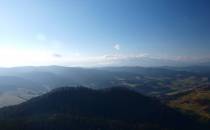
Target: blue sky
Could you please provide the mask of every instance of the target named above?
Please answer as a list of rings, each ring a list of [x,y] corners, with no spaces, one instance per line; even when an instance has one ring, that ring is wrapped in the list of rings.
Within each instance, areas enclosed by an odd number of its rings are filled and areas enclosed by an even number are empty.
[[[64,65],[76,65],[81,66],[85,65],[110,64],[117,60],[133,58],[136,60],[140,60],[145,57],[172,60],[195,61],[210,60],[210,1],[206,0],[0,0],[0,58],[2,62],[0,66],[40,65],[49,65],[53,64]]]

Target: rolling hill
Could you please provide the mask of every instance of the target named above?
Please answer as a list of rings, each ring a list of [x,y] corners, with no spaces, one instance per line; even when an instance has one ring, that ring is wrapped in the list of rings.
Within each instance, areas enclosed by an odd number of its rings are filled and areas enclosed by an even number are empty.
[[[84,86],[95,89],[101,89],[109,87],[124,87],[132,89],[142,94],[156,97],[161,96],[166,94],[177,93],[190,90],[209,83],[209,77],[207,74],[203,74],[189,71],[169,69],[170,68],[162,68],[128,67],[112,67],[90,68],[64,67],[60,66],[42,66],[38,67],[26,67],[4,68],[0,68],[0,99],[5,99],[0,101],[0,107],[17,104],[35,97],[47,92],[55,88],[65,86]]]

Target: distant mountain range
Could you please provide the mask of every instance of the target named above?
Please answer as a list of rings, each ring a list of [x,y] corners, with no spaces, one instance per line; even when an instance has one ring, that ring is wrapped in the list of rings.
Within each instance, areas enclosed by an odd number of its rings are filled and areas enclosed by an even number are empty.
[[[101,129],[112,130],[120,129],[121,130],[161,130],[165,129],[170,130],[184,130],[188,129],[193,130],[207,130],[207,126],[202,125],[195,121],[189,116],[184,115],[162,104],[158,101],[154,99],[140,95],[140,94],[125,88],[113,88],[98,90],[94,90],[82,87],[65,87],[63,88],[59,88],[52,91],[41,96],[32,99],[26,102],[19,105],[4,108],[0,109],[0,129],[9,130],[19,130],[17,129],[26,130],[50,130],[55,129],[70,130],[68,129],[82,130],[86,129],[97,130]]]
[[[26,67],[4,68],[0,68],[0,107],[16,104],[26,101],[31,98],[41,95],[55,88],[65,86],[84,86],[95,89],[99,89],[113,87],[125,87],[136,91],[145,95],[158,96],[164,94],[175,93],[193,89],[203,85],[209,83],[210,73],[209,68],[205,66],[187,67],[110,67],[88,68],[69,67],[55,66],[42,66],[38,67]]]

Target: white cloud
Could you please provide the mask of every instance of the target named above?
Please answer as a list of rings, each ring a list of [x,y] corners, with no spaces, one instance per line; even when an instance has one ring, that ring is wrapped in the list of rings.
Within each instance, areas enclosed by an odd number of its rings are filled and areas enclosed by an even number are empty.
[[[88,55],[82,54],[78,52],[69,52],[65,53],[63,52],[48,50],[42,50],[44,51],[32,49],[34,50],[25,50],[10,48],[0,48],[0,59],[2,59],[2,62],[0,62],[0,66],[8,67],[13,66],[24,66],[31,65],[35,66],[48,65],[53,65],[74,66],[90,67],[99,66],[109,66],[138,65],[146,66],[148,65],[159,64],[159,65],[171,63],[171,59],[167,60],[167,58],[155,57],[149,55],[145,53],[123,54],[117,54],[95,55]],[[172,60],[176,61],[182,60],[186,61],[186,57],[178,57]]]
[[[56,58],[61,58],[63,56],[60,54],[56,53],[55,52],[52,56]]]
[[[105,59],[110,60],[121,60],[134,59],[138,59],[146,57],[148,57],[148,54],[144,53],[140,54],[125,54],[127,55],[123,54],[125,55],[121,54],[118,54],[104,55]]]
[[[82,54],[75,56],[74,52],[73,54],[66,55],[61,58],[63,60],[60,60],[61,65],[74,66],[102,66],[113,65],[117,65],[118,63],[125,62],[132,60],[141,60],[146,57],[148,57],[148,55],[146,54],[112,54],[104,55],[94,56],[82,55]]]
[[[120,45],[119,44],[115,44],[114,47],[114,49],[119,50],[120,50]]]

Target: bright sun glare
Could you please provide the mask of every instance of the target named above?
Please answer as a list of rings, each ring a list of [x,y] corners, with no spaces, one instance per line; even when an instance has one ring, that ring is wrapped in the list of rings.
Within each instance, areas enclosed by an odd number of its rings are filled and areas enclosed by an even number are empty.
[[[13,48],[0,48],[0,60],[1,58],[0,66],[7,67],[19,66],[32,65],[42,65],[53,62],[55,59],[50,52],[46,51],[34,50],[24,50]]]

